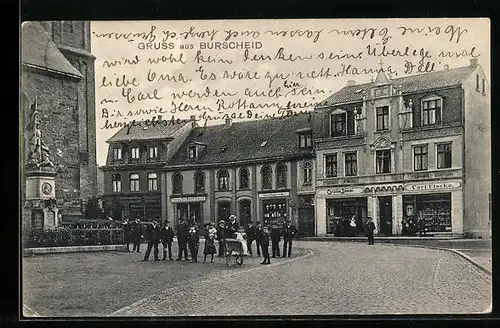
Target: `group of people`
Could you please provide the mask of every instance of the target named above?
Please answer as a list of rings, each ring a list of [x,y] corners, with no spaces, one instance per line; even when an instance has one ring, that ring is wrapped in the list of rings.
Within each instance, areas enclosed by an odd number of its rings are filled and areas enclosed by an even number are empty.
[[[289,219],[262,223],[257,221],[254,225],[252,221],[244,227],[239,225],[235,215],[230,215],[228,222],[220,219],[217,228],[213,221],[204,225],[204,232],[205,242],[203,251],[205,263],[209,254],[212,264],[216,253],[220,257],[225,257],[226,250],[225,245],[227,239],[235,239],[240,241],[243,249],[243,255],[253,255],[252,245],[255,240],[257,255],[260,257],[262,251],[263,260],[261,264],[270,264],[270,257],[269,249],[270,243],[272,248],[272,257],[280,256],[280,249],[279,245],[282,237],[284,242],[283,246],[282,257],[291,257],[292,243],[298,231]],[[126,219],[124,223],[124,241],[130,253],[129,243],[133,244],[132,252],[140,252],[141,237],[144,236],[147,241],[147,248],[143,261],[148,261],[152,250],[154,261],[160,261],[159,255],[159,244],[163,244],[163,257],[161,261],[172,260],[172,242],[177,235],[178,251],[177,261],[183,260],[188,261],[188,248],[191,262],[198,262],[198,257],[200,242],[198,225],[193,221],[189,222],[181,218],[175,232],[173,228],[169,225],[169,221],[165,221],[161,226],[157,217],[151,224],[147,224],[144,233],[140,220],[137,218],[130,222]],[[218,240],[218,251],[214,242]]]

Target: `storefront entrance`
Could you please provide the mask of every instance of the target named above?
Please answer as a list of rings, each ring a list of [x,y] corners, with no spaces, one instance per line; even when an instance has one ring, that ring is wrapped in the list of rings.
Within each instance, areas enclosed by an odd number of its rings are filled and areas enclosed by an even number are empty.
[[[312,195],[299,196],[298,217],[298,236],[303,237],[310,237],[315,235],[315,221],[314,200],[314,196]]]
[[[392,236],[392,196],[385,196],[383,197],[378,197],[379,203],[379,209],[380,225],[379,229],[380,233],[386,236]]]
[[[414,234],[423,235],[431,235],[437,232],[452,232],[451,207],[451,193],[444,193],[442,194],[410,195],[403,196],[404,214],[404,218],[405,222],[412,222],[415,227],[413,230]]]
[[[357,198],[329,199],[327,201],[327,233],[337,236],[364,236],[364,222],[366,222],[367,216],[367,197],[355,197]],[[356,225],[356,226],[352,228],[350,221],[354,216]]]
[[[246,199],[239,201],[239,211],[237,220],[239,220],[239,224],[243,226],[246,226],[251,220],[251,201]]]
[[[275,221],[280,223],[286,220],[288,216],[288,210],[287,203],[286,199],[273,199],[271,200],[265,200],[262,202],[263,206],[263,223],[271,223]]]
[[[223,220],[226,222],[228,222],[230,214],[230,207],[231,205],[229,201],[222,201],[217,203],[218,207],[218,213],[217,219],[218,221]]]
[[[199,227],[201,222],[203,222],[202,213],[202,208],[201,203],[177,203],[176,206],[176,218],[177,220],[182,219],[186,221],[195,221],[198,225]]]

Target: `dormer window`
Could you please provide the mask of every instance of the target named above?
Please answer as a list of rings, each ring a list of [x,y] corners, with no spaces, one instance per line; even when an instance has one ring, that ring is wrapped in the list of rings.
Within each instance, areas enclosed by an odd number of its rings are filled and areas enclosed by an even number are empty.
[[[138,147],[131,147],[131,158],[134,159],[139,159],[140,157],[140,148]]]
[[[189,159],[196,159],[197,157],[197,149],[196,145],[192,145],[188,147],[188,155]]]
[[[442,98],[429,98],[422,101],[422,125],[425,126],[429,125],[440,124],[441,122],[442,102]]]
[[[343,136],[347,135],[347,114],[345,111],[341,110],[337,110],[332,113],[330,118],[331,126],[331,135],[332,137]]]
[[[299,147],[302,148],[308,148],[312,147],[312,134],[310,133],[301,133],[303,134],[299,134]]]
[[[116,147],[118,148],[113,148],[113,159],[116,160],[121,160],[122,158],[122,148],[120,147]]]
[[[260,145],[260,147],[265,147],[267,143],[267,140],[263,141]]]
[[[149,146],[148,149],[148,156],[150,159],[154,159],[158,157],[158,147],[156,146]]]

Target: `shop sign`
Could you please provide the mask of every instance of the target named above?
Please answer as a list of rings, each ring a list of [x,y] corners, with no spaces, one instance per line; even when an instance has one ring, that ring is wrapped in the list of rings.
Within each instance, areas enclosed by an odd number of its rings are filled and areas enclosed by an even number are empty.
[[[289,197],[290,195],[290,193],[288,192],[277,192],[273,193],[265,193],[259,194],[259,198],[274,198],[285,197]]]
[[[318,191],[318,195],[323,196],[337,195],[348,194],[352,194],[363,193],[363,189],[359,188],[341,187],[343,188],[335,188],[323,189]]]
[[[453,189],[460,188],[461,184],[460,182],[442,182],[438,183],[428,183],[410,184],[406,184],[404,188],[408,191],[421,191],[432,190]]]
[[[181,197],[171,198],[171,202],[174,203],[184,203],[201,202],[205,202],[206,198],[205,196],[194,196],[190,197]]]

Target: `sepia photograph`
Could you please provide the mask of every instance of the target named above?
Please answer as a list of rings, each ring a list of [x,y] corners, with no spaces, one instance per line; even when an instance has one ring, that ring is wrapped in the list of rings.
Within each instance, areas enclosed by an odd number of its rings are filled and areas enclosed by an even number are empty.
[[[20,124],[20,231],[21,240],[20,313],[22,321],[52,318],[215,318],[292,316],[449,315],[492,313],[492,172],[490,19],[476,18],[281,19],[86,21],[26,21],[21,24],[19,112]]]

